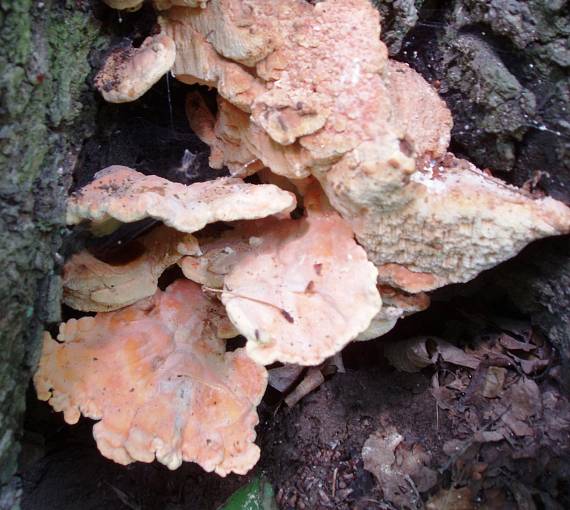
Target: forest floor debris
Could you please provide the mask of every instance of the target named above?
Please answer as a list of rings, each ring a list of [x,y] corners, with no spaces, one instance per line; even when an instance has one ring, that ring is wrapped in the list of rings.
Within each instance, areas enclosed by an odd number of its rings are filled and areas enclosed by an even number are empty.
[[[560,372],[556,352],[524,321],[460,310],[461,322],[448,318],[436,337],[404,334],[398,327],[388,339],[422,338],[433,363],[413,374],[392,369],[383,354],[386,341],[356,343],[345,351],[346,372],[327,375],[324,383],[292,407],[282,406],[283,394],[273,389],[260,408],[259,443],[263,452],[259,465],[250,475],[219,478],[189,464],[172,473],[156,464],[121,467],[99,456],[90,435],[91,423],[84,421],[71,430],[62,427],[61,420],[39,404],[28,418],[28,429],[37,449],[37,432],[43,432],[46,453],[38,460],[37,452],[22,475],[24,495],[23,510],[37,510],[48,507],[75,510],[78,501],[82,501],[82,509],[166,508],[170,510],[187,509],[190,501],[199,510],[214,510],[233,492],[260,474],[271,480],[280,510],[314,510],[434,509],[453,510],[540,509],[556,510],[570,507],[570,493],[567,481],[570,477],[570,404],[560,385]],[[462,351],[469,361],[468,365],[447,360],[432,338],[440,339]]]

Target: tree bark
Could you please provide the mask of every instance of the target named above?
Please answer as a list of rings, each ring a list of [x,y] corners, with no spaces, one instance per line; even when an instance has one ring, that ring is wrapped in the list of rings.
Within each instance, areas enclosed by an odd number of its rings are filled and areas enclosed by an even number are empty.
[[[45,325],[59,322],[61,285],[58,274],[61,258],[57,255],[65,228],[64,215],[66,194],[70,184],[77,155],[94,122],[95,104],[87,80],[91,71],[88,59],[89,51],[102,42],[100,28],[91,11],[90,2],[57,0],[0,0],[0,327],[0,507],[13,508],[17,490],[3,488],[16,470],[26,391],[31,373],[37,363],[42,332]]]

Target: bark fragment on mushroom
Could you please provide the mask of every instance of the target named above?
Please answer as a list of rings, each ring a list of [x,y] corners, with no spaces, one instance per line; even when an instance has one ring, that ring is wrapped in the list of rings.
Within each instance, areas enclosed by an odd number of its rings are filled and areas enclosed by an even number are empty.
[[[187,280],[180,280],[149,298],[116,312],[102,313],[61,324],[57,342],[46,332],[41,360],[34,382],[39,398],[48,401],[56,411],[63,411],[66,422],[76,424],[81,414],[100,421],[92,429],[101,454],[119,463],[128,464],[134,461],[152,462],[155,458],[172,470],[178,468],[182,461],[197,462],[207,471],[213,471],[222,476],[232,472],[243,475],[258,461],[259,449],[253,442],[258,418],[255,410],[266,388],[267,371],[248,357],[242,349],[225,353],[224,333],[228,328],[222,323],[227,320],[220,304],[204,295],[199,286]]]

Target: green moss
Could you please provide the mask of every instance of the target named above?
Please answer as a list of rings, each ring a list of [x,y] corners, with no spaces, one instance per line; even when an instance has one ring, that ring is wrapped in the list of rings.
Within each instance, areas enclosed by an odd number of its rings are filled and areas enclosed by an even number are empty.
[[[82,111],[80,99],[82,92],[87,89],[86,79],[90,71],[87,55],[99,38],[99,26],[88,12],[71,8],[61,9],[58,2],[46,1],[41,9],[30,1],[11,1],[3,0],[2,4],[2,19],[0,62],[0,93],[1,97],[0,116],[3,125],[10,125],[14,128],[10,131],[3,130],[0,140],[0,165],[8,169],[12,182],[22,185],[29,184],[38,176],[43,161],[51,145],[47,131],[73,122]]]
[[[86,86],[85,80],[90,71],[87,57],[98,34],[98,27],[94,25],[93,20],[83,13],[71,12],[63,20],[54,14],[50,16],[48,27],[48,35],[50,55],[50,79],[48,83],[52,87],[51,94],[55,100],[50,104],[49,113],[49,122],[57,127],[63,122],[72,122],[81,111],[80,95]]]
[[[31,42],[32,34],[32,19],[30,11],[32,4],[32,0],[2,0],[0,3],[0,23],[2,27],[11,27],[11,30],[2,30],[0,37],[2,44],[3,52],[11,52],[11,61],[16,64],[24,64],[28,61],[32,48]]]
[[[89,78],[91,71],[88,60],[90,49],[102,45],[100,27],[92,15],[89,0],[64,1],[60,0],[0,0],[0,136],[0,230],[3,234],[0,241],[0,377],[2,388],[0,395],[0,489],[15,470],[26,386],[37,361],[43,322],[57,320],[61,284],[55,272],[54,253],[60,245],[64,222],[64,204],[77,150],[94,125],[94,102],[90,98]]]

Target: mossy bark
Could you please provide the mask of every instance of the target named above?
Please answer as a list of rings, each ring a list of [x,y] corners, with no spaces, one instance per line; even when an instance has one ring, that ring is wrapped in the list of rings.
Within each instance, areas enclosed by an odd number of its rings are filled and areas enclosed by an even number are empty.
[[[37,362],[42,331],[46,323],[59,321],[60,281],[58,274],[58,251],[65,228],[64,217],[65,197],[72,178],[75,161],[82,142],[93,125],[94,102],[87,82],[91,71],[88,61],[89,51],[102,42],[100,28],[91,11],[90,2],[55,0],[0,0],[0,314],[0,489],[11,478],[17,466],[18,440],[22,423],[26,390],[31,373]],[[0,496],[0,507],[8,505],[8,499],[13,496],[4,491],[4,497]]]

